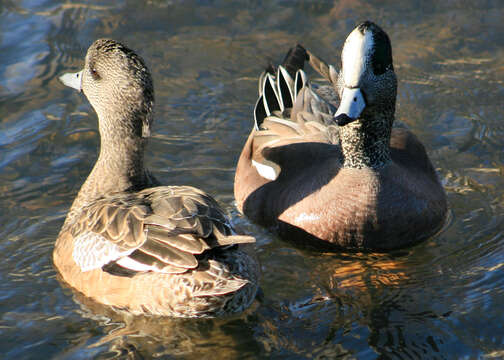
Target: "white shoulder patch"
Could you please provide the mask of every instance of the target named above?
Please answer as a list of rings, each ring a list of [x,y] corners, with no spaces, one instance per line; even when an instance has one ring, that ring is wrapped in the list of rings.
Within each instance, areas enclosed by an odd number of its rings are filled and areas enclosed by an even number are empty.
[[[258,162],[252,159],[252,163],[261,177],[274,181],[278,177],[279,173],[274,167],[263,164]]]
[[[96,233],[88,231],[77,236],[74,240],[74,246],[72,255],[73,259],[79,266],[83,272],[95,269],[100,268],[111,261],[114,261],[124,256],[131,254],[135,249],[123,250],[118,246]]]

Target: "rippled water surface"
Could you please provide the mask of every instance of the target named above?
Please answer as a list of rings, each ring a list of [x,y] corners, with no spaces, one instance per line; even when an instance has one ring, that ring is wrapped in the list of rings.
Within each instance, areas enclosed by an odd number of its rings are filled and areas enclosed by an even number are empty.
[[[144,1],[0,0],[0,254],[0,352],[5,359],[56,358],[80,359],[97,358],[304,358],[408,359],[504,358],[504,166],[504,1],[391,1],[196,1],[158,0]],[[441,234],[417,246],[390,254],[316,254],[303,252],[278,239],[239,215],[233,204],[233,179],[236,160],[252,125],[252,111],[257,89],[256,78],[268,61],[280,61],[287,49],[298,41],[338,67],[342,42],[358,21],[367,19],[377,21],[391,37],[399,82],[397,120],[412,129],[424,143],[447,191],[453,219]],[[98,140],[96,116],[84,96],[60,85],[57,75],[81,68],[86,48],[98,37],[110,37],[124,42],[144,57],[154,76],[157,103],[155,132],[146,157],[149,168],[166,183],[195,185],[208,191],[220,201],[240,229],[257,237],[257,253],[262,266],[262,296],[248,312],[236,318],[198,321],[124,317],[83,299],[59,283],[51,259],[54,242],[69,206],[96,159]]]

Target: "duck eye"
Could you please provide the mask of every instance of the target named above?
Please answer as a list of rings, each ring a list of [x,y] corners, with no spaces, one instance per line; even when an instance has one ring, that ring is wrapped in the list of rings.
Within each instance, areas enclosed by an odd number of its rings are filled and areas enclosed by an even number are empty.
[[[100,77],[96,69],[97,68],[92,68],[91,67],[90,72],[94,80],[99,80],[100,78]]]

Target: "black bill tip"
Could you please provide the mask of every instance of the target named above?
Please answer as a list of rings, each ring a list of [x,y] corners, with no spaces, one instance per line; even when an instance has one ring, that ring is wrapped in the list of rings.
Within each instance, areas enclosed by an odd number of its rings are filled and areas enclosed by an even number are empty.
[[[355,121],[357,119],[354,119],[345,114],[342,113],[335,117],[334,119],[338,125],[339,126],[344,126],[351,122]]]

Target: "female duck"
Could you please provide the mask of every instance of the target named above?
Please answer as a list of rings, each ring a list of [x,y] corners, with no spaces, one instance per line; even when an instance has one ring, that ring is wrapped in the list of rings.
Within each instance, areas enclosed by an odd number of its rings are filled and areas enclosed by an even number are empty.
[[[131,50],[116,41],[103,39],[95,41],[87,52],[84,69],[76,74],[66,74],[61,77],[63,83],[84,93],[97,113],[101,141],[99,158],[73,203],[56,242],[54,253],[54,262],[64,281],[85,295],[101,303],[123,309],[135,314],[150,314],[183,317],[210,317],[239,312],[247,308],[254,299],[258,285],[258,267],[255,261],[241,249],[239,244],[255,242],[253,237],[234,235],[223,211],[210,196],[198,189],[186,186],[161,186],[145,169],[143,163],[144,150],[150,131],[154,98],[151,76],[142,59]]]
[[[444,191],[423,146],[413,134],[405,129],[393,128],[397,87],[397,82],[393,67],[391,45],[387,34],[374,23],[364,22],[356,27],[347,38],[342,51],[342,69],[339,73],[299,46],[291,51],[275,76],[265,73],[260,80],[260,96],[255,109],[255,125],[243,149],[236,170],[234,190],[238,208],[254,221],[271,228],[284,238],[312,247],[334,247],[364,250],[387,250],[414,244],[436,233],[444,223],[447,211],[447,204]],[[332,83],[331,91],[312,90],[302,69],[304,60],[309,60],[312,65]],[[323,99],[333,98],[337,94],[342,99],[337,109]]]

